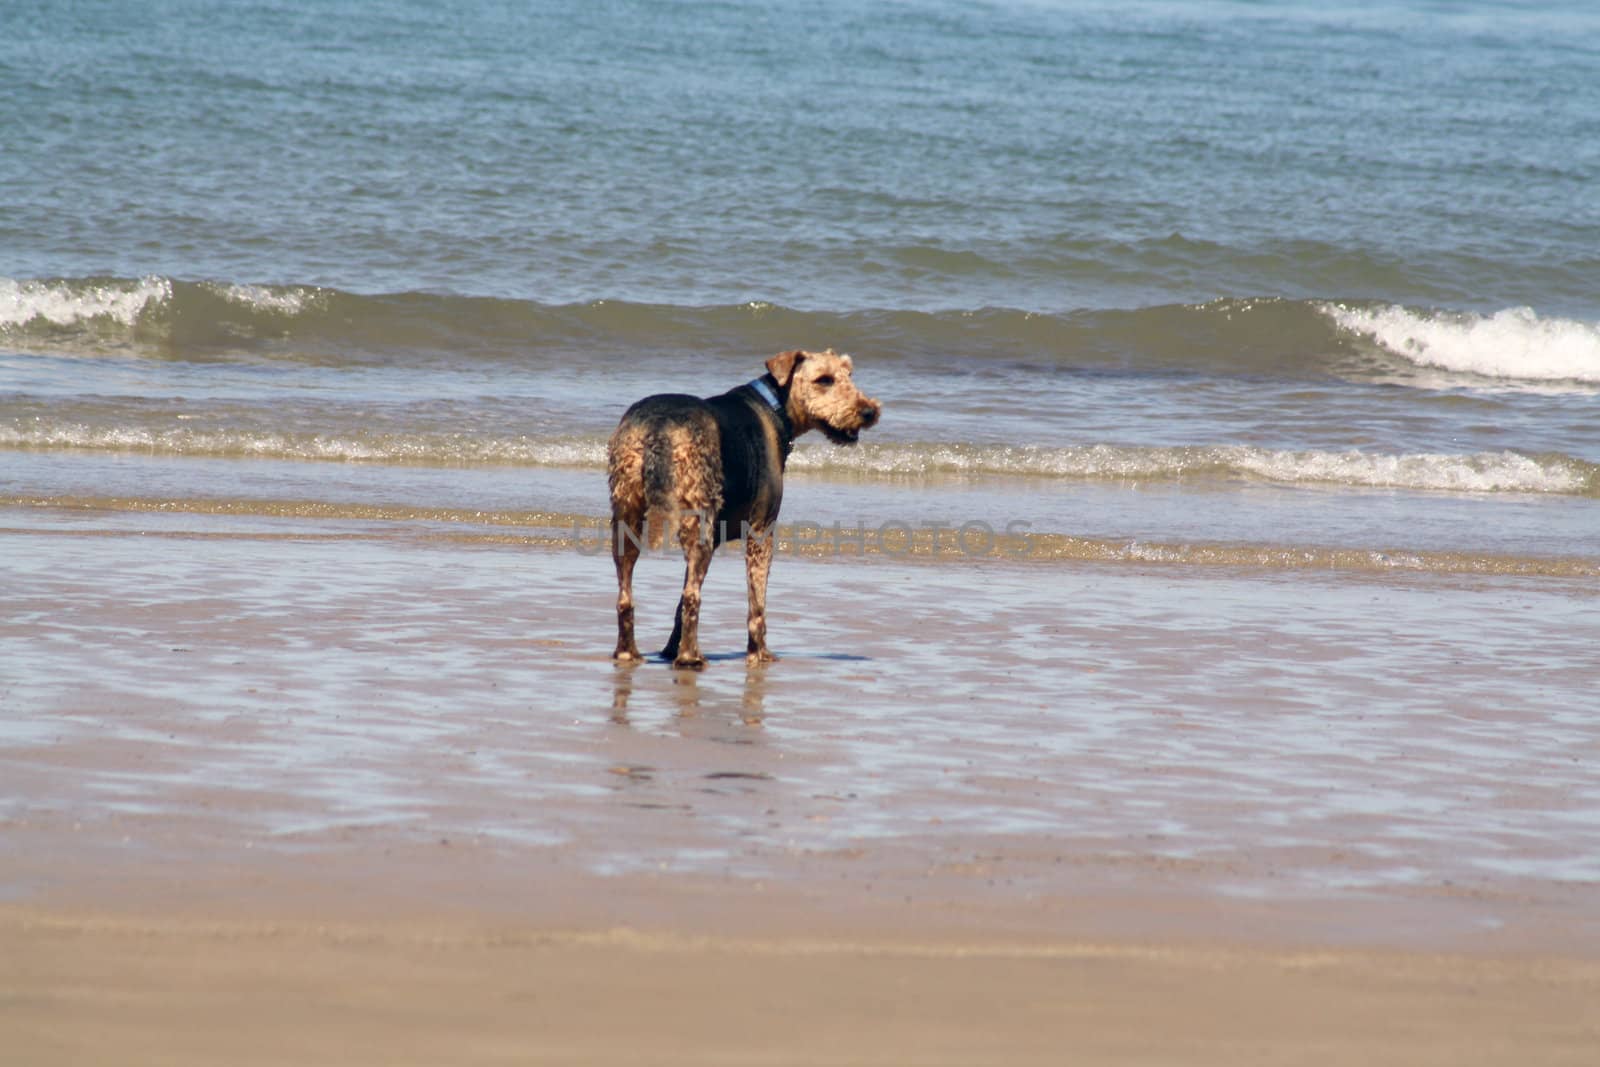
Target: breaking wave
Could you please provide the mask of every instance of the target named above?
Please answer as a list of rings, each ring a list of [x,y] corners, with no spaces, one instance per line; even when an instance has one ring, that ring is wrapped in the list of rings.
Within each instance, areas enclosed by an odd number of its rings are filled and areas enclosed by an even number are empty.
[[[1338,325],[1379,345],[1385,351],[1422,366],[1488,378],[1538,382],[1570,381],[1600,384],[1600,324],[1557,318],[1543,318],[1530,308],[1511,308],[1489,315],[1447,312],[1424,313],[1397,306],[1358,308],[1326,304],[1327,313]]]
[[[1054,368],[1109,369],[1139,373],[1217,373],[1312,379],[1345,378],[1391,380],[1397,367],[1426,368],[1451,376],[1446,380],[1404,382],[1451,387],[1518,382],[1600,384],[1600,325],[1513,308],[1490,314],[1420,310],[1386,304],[1239,298],[1197,304],[1047,313],[1001,308],[933,312],[889,309],[844,312],[804,311],[766,303],[694,307],[606,301],[567,305],[433,293],[357,294],[312,286],[247,285],[150,277],[0,281],[0,340],[12,349],[62,355],[114,352],[159,358],[209,360],[249,352],[266,358],[357,365],[446,360],[456,365],[614,358],[628,360],[728,355],[747,363],[752,353],[780,351],[804,337],[883,360],[963,366],[990,362]]]
[[[173,288],[170,280],[158,276],[135,280],[31,281],[0,278],[0,329],[8,332],[78,326],[98,321],[133,328],[148,308],[161,306],[171,299]]]

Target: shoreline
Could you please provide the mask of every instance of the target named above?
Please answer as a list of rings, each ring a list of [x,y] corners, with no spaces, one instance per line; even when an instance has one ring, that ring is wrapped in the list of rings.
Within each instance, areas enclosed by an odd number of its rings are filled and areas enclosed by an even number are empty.
[[[180,817],[2,821],[7,891],[0,915],[156,925],[418,926],[425,929],[502,928],[584,940],[617,935],[701,942],[819,944],[1044,957],[1096,945],[1134,954],[1165,951],[1408,956],[1490,960],[1547,958],[1600,967],[1600,927],[1590,887],[1505,879],[1474,885],[1428,885],[1373,893],[1283,890],[1274,895],[1219,891],[1217,869],[1151,854],[1109,852],[1064,836],[943,833],[834,847],[755,851],[710,865],[639,859],[627,869],[600,870],[593,843],[581,840],[535,845],[409,828],[347,825],[293,835],[240,841],[230,822],[192,812]],[[671,824],[650,820],[643,833],[668,833]]]
[[[1212,528],[1204,533],[1162,529],[1118,533],[1082,527],[1047,511],[1045,518],[997,518],[1001,496],[958,483],[943,487],[956,495],[935,505],[935,488],[921,501],[941,517],[864,516],[838,495],[839,486],[814,481],[803,487],[822,502],[817,518],[799,518],[778,525],[776,551],[783,558],[991,565],[1109,565],[1254,574],[1369,575],[1376,577],[1517,577],[1573,584],[1600,574],[1600,562],[1581,533],[1587,497],[1574,497],[1557,533],[1545,513],[1545,544],[1518,530],[1525,549],[1500,541],[1410,544],[1393,529],[1342,531],[1331,537],[1327,528],[1293,530]],[[517,506],[447,506],[395,503],[391,498],[360,499],[365,493],[343,485],[327,499],[265,495],[254,495],[166,497],[138,493],[0,493],[0,512],[9,519],[0,536],[227,538],[268,541],[305,536],[564,552],[606,562],[608,519],[585,511]],[[1147,511],[1179,512],[1214,507],[1204,490],[1187,496],[1168,487],[1175,500],[1155,506],[1149,490],[1140,490]],[[599,473],[537,468],[519,473],[534,478],[570,481]],[[671,562],[673,548],[645,546],[645,556]],[[1039,485],[1014,478],[1004,492],[1025,494]],[[543,486],[568,507],[583,505],[552,485]],[[1416,501],[1426,507],[1445,507],[1450,501],[1425,496]],[[964,510],[951,511],[951,502],[976,494]],[[1105,493],[1106,487],[1085,483],[1074,490]]]

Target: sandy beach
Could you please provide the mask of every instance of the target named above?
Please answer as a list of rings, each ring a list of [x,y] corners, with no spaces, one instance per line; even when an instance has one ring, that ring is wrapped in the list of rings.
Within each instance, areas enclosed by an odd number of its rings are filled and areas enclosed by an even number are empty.
[[[1584,685],[1571,615],[1593,605],[1561,585],[1451,577],[1406,581],[1175,568],[1039,564],[781,558],[774,574],[774,666],[745,670],[738,567],[719,559],[708,587],[706,672],[611,666],[610,573],[605,558],[390,523],[277,525],[265,517],[158,517],[11,508],[2,534],[8,565],[0,935],[0,1032],[19,1063],[525,1062],[932,1063],[1160,1062],[1589,1063],[1600,1043],[1600,964],[1587,727],[1562,712]],[[641,570],[641,625],[664,631],[677,568],[659,559]],[[1475,626],[1521,636],[1487,661]],[[1517,659],[1547,665],[1535,686],[1507,674]],[[1514,752],[1493,735],[1522,730]],[[1385,637],[1428,632],[1426,646]]]
[[[1566,960],[1125,946],[1062,942],[1007,946],[967,942],[824,939],[709,940],[623,931],[577,934],[454,923],[374,921],[359,924],[40,917],[8,911],[0,921],[0,948],[10,962],[0,976],[0,1029],[13,1062],[33,1064],[506,1063],[820,1064],[1159,1063],[1588,1064],[1594,1057],[1600,967]]]

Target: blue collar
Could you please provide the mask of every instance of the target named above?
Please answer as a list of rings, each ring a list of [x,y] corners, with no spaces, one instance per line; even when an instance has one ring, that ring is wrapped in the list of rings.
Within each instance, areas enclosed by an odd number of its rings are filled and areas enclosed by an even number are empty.
[[[769,374],[748,383],[749,388],[766,403],[776,416],[781,430],[783,457],[786,459],[794,439],[794,427],[774,386],[774,381]]]
[[[768,382],[767,377],[763,376],[748,383],[776,413],[783,414],[783,407],[776,393]]]

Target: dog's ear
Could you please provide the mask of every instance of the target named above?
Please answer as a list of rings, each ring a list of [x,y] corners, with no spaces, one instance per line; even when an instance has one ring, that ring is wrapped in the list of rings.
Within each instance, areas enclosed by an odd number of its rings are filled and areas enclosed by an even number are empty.
[[[765,366],[780,388],[786,388],[790,383],[795,369],[806,354],[800,350],[793,350],[776,355],[767,361]]]

